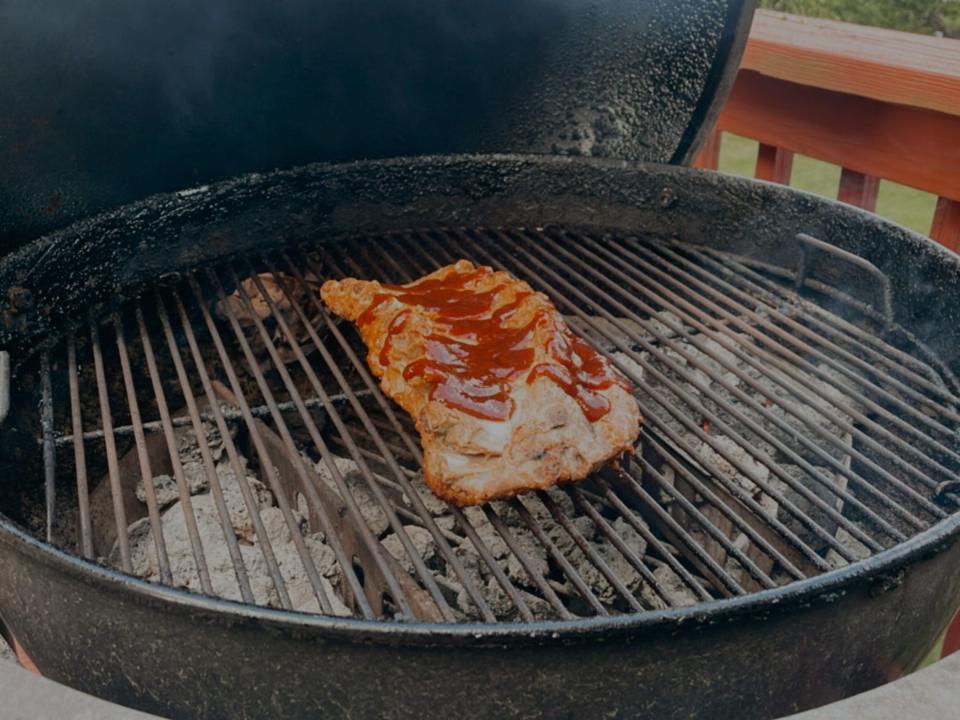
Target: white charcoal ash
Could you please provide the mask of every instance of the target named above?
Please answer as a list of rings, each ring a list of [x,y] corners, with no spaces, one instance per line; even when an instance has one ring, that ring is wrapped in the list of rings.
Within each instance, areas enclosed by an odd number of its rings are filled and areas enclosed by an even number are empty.
[[[609,569],[631,594],[636,595],[641,591],[645,583],[641,574],[625,555],[604,535],[600,533],[590,543],[591,548]],[[619,592],[606,578],[601,571],[578,546],[570,551],[569,560],[584,581],[602,603],[610,605],[624,601]],[[640,559],[645,555],[646,543],[633,527],[618,517],[611,526],[621,541]]]
[[[742,566],[732,553],[725,558],[724,569],[741,587],[751,583],[752,577],[747,569]],[[731,545],[748,557],[751,542],[749,537],[743,533],[735,533],[735,537],[731,540]]]
[[[622,352],[613,352],[612,357],[618,370],[628,378],[632,383],[645,381],[645,375],[643,367],[627,354]]]
[[[363,519],[375,537],[382,537],[390,527],[388,518],[381,505],[372,491],[359,466],[352,459],[336,456],[332,456],[333,461],[348,491],[354,500]],[[326,485],[338,495],[342,494],[326,461],[322,460],[315,463],[314,468]]]
[[[202,462],[191,460],[181,464],[185,482],[189,495],[196,495],[207,491],[209,487],[209,482],[207,474]],[[154,476],[153,481],[156,500],[159,509],[163,510],[180,499],[180,492],[175,478],[165,474]],[[147,504],[147,494],[142,478],[137,481],[135,492],[138,501]]]
[[[441,517],[451,514],[451,508],[446,501],[440,499],[430,490],[422,476],[422,471],[417,476],[411,479],[410,484],[417,494],[420,500],[429,513],[434,517]],[[404,493],[402,497],[404,504],[412,508],[414,504],[410,498]]]
[[[770,470],[768,466],[757,459],[754,454],[731,438],[721,435],[712,436],[713,444],[703,441],[698,441],[696,448],[697,458],[713,471],[722,473],[726,477],[738,483],[743,488],[755,495],[755,499],[760,496],[762,492],[756,482],[742,473],[732,461],[747,469],[751,476],[765,484],[770,476]]]
[[[444,566],[443,560],[438,554],[435,540],[429,531],[417,525],[405,525],[402,529],[416,553],[423,561],[426,568],[442,573]],[[386,550],[392,555],[407,572],[415,575],[415,566],[399,535],[392,532],[380,542]]]
[[[302,533],[306,522],[299,512],[293,511],[294,530],[289,524],[282,511],[273,505],[272,494],[255,478],[248,476],[247,480],[256,501],[256,508],[294,610],[319,612],[319,604],[305,566],[305,561],[293,541],[293,532]],[[226,465],[222,462],[217,467],[232,532],[237,540],[243,564],[256,604],[280,608],[281,602],[264,555],[264,545],[255,532],[252,518],[232,472],[225,471]],[[190,499],[197,524],[203,553],[215,595],[234,600],[242,600],[238,577],[213,495],[205,492]],[[161,515],[162,532],[174,585],[198,592],[202,591],[192,544],[187,527],[186,506],[177,501]],[[341,575],[330,548],[316,535],[305,535],[304,541],[311,561],[321,576],[321,584],[337,615],[350,615],[339,594]],[[143,518],[130,527],[131,553],[134,573],[148,579],[160,579],[160,569],[155,541],[149,519]],[[115,547],[110,559],[119,564],[119,548]]]
[[[834,537],[853,557],[855,561],[864,559],[872,555],[872,551],[861,542],[854,537],[845,529],[841,527],[836,530]],[[851,563],[833,548],[832,548],[828,551],[825,560],[834,568],[841,568]]]
[[[837,495],[847,489],[847,477],[824,466],[813,466],[819,475],[825,480],[826,484],[816,481],[803,469],[795,465],[780,465],[783,471],[828,506],[841,513],[844,507],[843,499]],[[812,501],[793,488],[784,483],[782,490],[784,497],[823,528],[828,534],[834,534],[839,524]],[[779,514],[779,519],[804,542],[819,551],[825,548],[825,542],[784,507]]]
[[[684,324],[681,318],[673,312],[665,310],[656,313],[648,318],[642,318],[642,323],[628,317],[616,317],[613,321],[604,316],[594,315],[585,320],[575,315],[564,315],[565,320],[570,328],[600,349],[610,352],[621,350],[623,346],[638,350],[643,346],[637,340],[643,340],[654,345],[660,344],[663,339],[672,339],[678,336],[677,327],[688,333],[697,332]]]
[[[668,564],[657,561],[650,561],[657,566],[652,575],[665,596],[666,600],[650,585],[645,583],[641,589],[640,596],[642,601],[654,609],[664,609],[670,607],[682,607],[696,604],[699,600],[698,596]]]

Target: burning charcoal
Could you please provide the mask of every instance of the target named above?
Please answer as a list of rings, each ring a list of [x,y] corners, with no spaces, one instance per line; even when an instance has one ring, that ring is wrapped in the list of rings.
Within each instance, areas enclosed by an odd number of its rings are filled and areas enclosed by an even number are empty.
[[[601,349],[612,352],[618,350],[619,346],[609,338],[612,336],[620,340],[628,347],[635,348],[635,337],[650,339],[650,334],[643,326],[628,318],[618,318],[616,324],[602,316],[591,317],[589,323],[585,322],[578,316],[565,316],[568,326],[579,335],[589,340],[592,344]]]
[[[176,434],[178,454],[183,462],[191,460],[199,461],[201,457],[197,437],[192,427],[187,426],[178,430]],[[215,453],[218,449],[221,453],[224,442],[216,425],[211,422],[203,422],[202,426],[207,443],[211,449],[211,453]]]
[[[293,543],[293,535],[282,511],[276,507],[266,507],[260,511],[260,514],[266,535],[270,539],[271,543],[288,544]]]
[[[162,510],[180,499],[179,490],[175,479],[167,475],[157,475],[153,480],[158,507]],[[191,473],[186,471],[187,466],[184,466],[184,474],[190,495],[195,495],[204,492],[208,489],[207,477],[200,463],[188,463],[191,469]],[[144,484],[141,478],[138,482],[135,490],[136,496],[141,502],[146,503],[147,499]],[[198,468],[200,472],[195,472],[193,468]]]
[[[431,568],[437,568],[442,562],[437,555],[436,546],[432,536],[426,529],[415,525],[405,525],[403,528],[417,552],[427,566]],[[387,550],[400,564],[406,570],[412,573],[414,569],[413,562],[402,544],[400,539],[395,533],[390,533],[381,543]]]
[[[463,508],[463,514],[494,557],[500,559],[507,556],[509,549],[499,532],[493,526],[487,519],[483,511],[478,507]],[[463,546],[469,548],[471,552],[475,552],[472,542],[466,541]]]
[[[519,610],[494,577],[490,577],[482,590],[485,598],[494,614],[501,620],[516,620],[520,619]],[[522,589],[518,589],[519,594],[533,616],[534,620],[547,619],[554,619],[557,613],[547,601]]]
[[[839,511],[843,510],[843,501],[827,487],[811,478],[803,469],[794,465],[781,465],[782,469],[789,475],[829,505]],[[795,490],[783,484],[783,496],[795,505],[832,535],[837,530],[837,522]],[[805,542],[817,549],[822,549],[825,544],[823,540],[819,538],[805,525],[783,509],[779,514],[782,522]],[[824,477],[839,491],[845,490],[847,477],[835,475],[829,468],[815,466],[816,470]]]
[[[380,538],[389,528],[389,521],[383,509],[372,492],[358,465],[351,459],[335,457],[334,461],[338,470],[357,505],[364,520],[374,535]],[[315,469],[326,484],[335,492],[339,493],[336,483],[325,461],[321,460],[315,464]]]
[[[233,564],[229,554],[212,496],[200,494],[191,500],[214,593],[229,599],[241,600]],[[201,590],[196,564],[182,505],[177,503],[161,517],[164,540],[174,584],[195,591]],[[131,557],[134,573],[148,579],[158,579],[160,572],[152,530],[147,519],[142,519],[130,527]],[[256,601],[266,605],[273,589],[259,550],[251,546],[241,545],[241,551]],[[111,562],[119,565],[119,545],[111,553]]]
[[[216,467],[223,492],[224,500],[230,515],[232,523],[239,537],[246,542],[254,542],[254,527],[241,489],[235,477],[231,462],[221,462]],[[246,480],[256,501],[257,507],[261,509],[268,508],[273,505],[273,495],[262,482],[252,476],[248,475]]]
[[[622,352],[613,352],[612,357],[620,370],[632,381],[643,380],[645,376],[643,368],[629,356]]]
[[[288,542],[274,544],[274,551],[293,609],[302,612],[321,612],[321,606],[317,597],[315,588],[309,578],[302,558],[293,543],[292,536]],[[317,550],[316,554],[310,551],[310,557],[321,576],[320,581],[323,591],[332,607],[332,614],[339,616],[351,616],[351,611],[346,606],[317,561],[317,554],[322,562],[325,554],[318,548],[308,546],[308,550]]]
[[[858,540],[849,534],[849,532],[843,528],[838,528],[835,534],[836,539],[858,560],[869,557],[872,553],[869,549]],[[831,547],[826,556],[827,562],[834,568],[842,567],[850,563]]]
[[[547,536],[562,554],[568,557],[580,551],[574,539],[561,525],[556,523],[551,519],[542,519],[538,522],[545,531]],[[591,519],[584,516],[574,517],[568,512],[567,518],[573,527],[587,543],[591,543],[593,539],[596,528]]]
[[[750,584],[752,581],[750,574],[732,555],[728,555],[724,564],[725,571],[737,582],[742,585]],[[738,533],[731,544],[746,555],[749,549],[750,543],[749,537],[742,533]]]
[[[479,619],[479,615],[469,595],[463,586],[463,580],[448,564],[446,574],[438,577],[438,582],[450,602],[464,614],[464,619]],[[480,568],[486,569],[477,552],[468,543],[453,549],[468,579],[478,588],[482,588],[484,584],[484,576]]]
[[[703,441],[698,449],[699,458],[704,462],[731,479],[735,480],[744,488],[751,491],[757,491],[757,486],[745,476],[709,444]],[[768,479],[770,472],[767,466],[758,462],[753,455],[730,438],[718,435],[715,439],[717,444],[725,451],[726,455],[736,459],[743,465],[751,470],[760,480],[764,481]]]
[[[154,548],[152,558],[149,552],[153,547],[153,538],[149,518],[144,517],[131,524],[128,529],[128,539],[132,564],[135,574],[150,578],[159,576],[159,568],[156,562],[156,552]],[[107,558],[108,563],[120,568],[121,563],[120,542],[116,541]]]
[[[679,316],[670,311],[665,310],[659,312],[652,316],[650,323],[653,329],[667,338],[672,338],[677,336],[677,332],[672,328],[677,327],[681,327],[689,330],[684,324]]]
[[[699,600],[694,593],[672,569],[667,564],[660,564],[652,574],[670,602],[669,606],[680,607],[696,604]],[[641,599],[656,609],[669,607],[655,590],[645,584],[641,591]]]
[[[420,472],[417,477],[413,478],[410,482],[427,509],[434,516],[441,516],[449,513],[450,509],[446,502],[440,499],[429,489]],[[408,507],[413,507],[413,504],[404,494],[403,501]]]
[[[305,543],[319,572],[330,581],[336,587],[340,587],[342,579],[342,569],[333,550],[328,546],[318,534],[304,536]]]
[[[516,543],[524,554],[535,573],[539,576],[546,576],[549,571],[546,549],[529,530],[522,528],[514,528],[510,530]],[[533,582],[530,576],[516,555],[511,553],[507,560],[507,573],[511,580],[523,586],[530,586]]]
[[[613,521],[612,526],[615,533],[624,543],[638,558],[642,558],[646,554],[647,542],[634,528],[631,524],[621,518],[618,518]]]

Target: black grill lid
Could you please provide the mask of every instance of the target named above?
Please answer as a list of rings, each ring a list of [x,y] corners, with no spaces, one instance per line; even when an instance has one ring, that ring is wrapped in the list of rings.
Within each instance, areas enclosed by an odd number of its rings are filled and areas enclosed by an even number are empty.
[[[753,0],[440,0],[227,1],[147,3],[142,0],[115,0],[77,4],[8,0],[0,10],[0,116],[0,254],[71,221],[153,193],[191,186],[242,173],[317,161],[441,153],[502,151],[590,155],[676,163],[689,163],[724,98],[741,53],[754,5]]]

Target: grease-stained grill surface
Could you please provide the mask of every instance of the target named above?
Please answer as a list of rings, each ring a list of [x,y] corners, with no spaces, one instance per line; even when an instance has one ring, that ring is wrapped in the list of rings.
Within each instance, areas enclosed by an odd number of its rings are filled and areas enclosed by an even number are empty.
[[[564,231],[511,229],[403,232],[384,237],[328,241],[269,255],[238,258],[163,282],[133,300],[82,319],[61,340],[40,352],[22,392],[35,394],[39,479],[23,500],[20,520],[61,547],[155,581],[261,605],[366,618],[496,622],[641,612],[741,595],[811,577],[882,551],[935,524],[956,508],[938,483],[958,470],[956,382],[934,357],[868,306],[808,279],[803,299],[793,288],[791,270],[764,266],[681,242]],[[575,484],[464,510],[436,500],[420,478],[422,453],[409,419],[381,393],[364,360],[365,350],[354,327],[329,315],[315,290],[320,280],[350,276],[402,284],[462,257],[512,273],[548,295],[574,331],[595,345],[630,379],[645,416],[634,459]]]

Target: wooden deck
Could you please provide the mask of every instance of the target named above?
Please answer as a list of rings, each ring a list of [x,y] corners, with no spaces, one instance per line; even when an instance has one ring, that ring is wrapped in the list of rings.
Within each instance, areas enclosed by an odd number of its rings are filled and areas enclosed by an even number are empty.
[[[789,185],[794,153],[799,153],[842,167],[837,199],[870,210],[875,208],[880,179],[886,179],[936,194],[938,201],[930,226],[930,237],[960,253],[960,41],[924,36],[761,10],[756,15],[741,68],[715,131],[695,163],[699,167],[716,169],[724,131],[759,140],[755,177]]]

